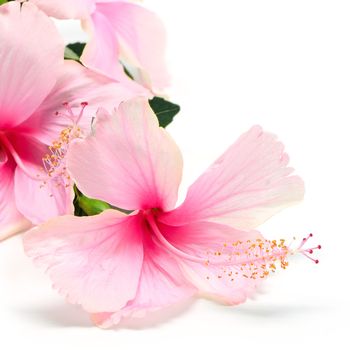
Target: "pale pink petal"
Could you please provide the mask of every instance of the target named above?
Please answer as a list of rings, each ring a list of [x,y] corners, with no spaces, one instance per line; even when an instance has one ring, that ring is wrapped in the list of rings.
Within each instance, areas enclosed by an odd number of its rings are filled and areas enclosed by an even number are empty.
[[[58,74],[58,79],[56,84],[45,100],[32,116],[24,123],[19,128],[24,132],[29,133],[45,144],[50,145],[59,135],[62,130],[68,125],[72,124],[71,120],[61,115],[56,115],[56,111],[67,115],[67,111],[62,104],[67,101],[75,114],[78,115],[81,109],[81,102],[89,102],[79,123],[80,127],[90,132],[92,119],[94,118],[99,107],[103,107],[111,111],[118,107],[121,102],[137,96],[149,96],[148,92],[140,86],[131,82],[131,84],[127,85],[114,82],[107,78],[86,68],[74,61],[65,61],[64,65]]]
[[[142,225],[140,216],[126,216],[114,210],[108,210],[97,216],[83,217],[65,216],[53,219],[29,231],[24,237],[24,244],[25,252],[40,266],[44,267],[51,278],[54,286],[62,295],[66,296],[68,302],[81,305],[85,310],[91,313],[106,312],[113,312],[118,310],[135,297],[137,289],[143,258],[142,235]]]
[[[0,129],[7,129],[19,124],[28,118],[45,98],[55,84],[57,73],[63,61],[64,44],[51,20],[33,5],[29,3],[11,2],[0,7],[0,57],[1,61],[0,68]]]
[[[303,181],[297,176],[290,175],[294,170],[288,166],[289,160],[283,146],[274,135],[264,132],[259,126],[255,126],[242,136],[190,187],[184,203],[178,208],[160,218],[161,221],[175,225],[179,225],[191,222],[204,220],[224,223],[239,229],[253,229],[273,215],[282,209],[301,200],[304,193]]]
[[[137,293],[134,299],[119,311],[115,313],[105,313],[92,315],[93,321],[101,327],[106,328],[119,323],[123,318],[138,318],[145,317],[147,313],[157,311],[176,304],[182,303],[192,297],[198,290],[187,280],[179,267],[178,261],[167,252],[153,242],[150,235],[144,236],[144,257]]]
[[[73,202],[74,196],[72,186],[66,187],[64,182],[57,179],[54,181],[48,180],[44,183],[28,176],[21,168],[17,167],[15,175],[15,192],[17,208],[20,212],[34,224],[39,224],[47,220],[60,215],[73,214],[74,210]],[[41,175],[46,173],[37,173]]]
[[[119,55],[120,55],[118,42],[117,42],[114,28],[106,17],[102,13],[96,12],[91,15],[91,17],[84,21],[83,25],[85,30],[89,33],[90,39],[86,45],[82,55],[81,60],[85,66],[120,82],[129,83],[131,80],[125,73],[122,65],[119,61]]]
[[[34,3],[43,11],[48,15],[56,18],[63,19],[82,19],[87,17],[94,11],[95,7],[95,0],[41,0],[29,0]]]
[[[224,255],[215,256],[214,252],[229,250],[233,247],[231,243],[263,238],[257,231],[246,232],[237,230],[225,225],[207,222],[198,222],[182,226],[174,227],[166,225],[159,225],[159,229],[167,240],[175,247],[181,251],[196,257],[201,257],[209,262],[208,264],[195,262],[185,259],[178,259],[181,268],[186,277],[199,291],[201,295],[229,304],[235,304],[242,303],[248,297],[252,295],[262,280],[258,276],[256,279],[244,277],[244,273],[241,269],[241,265],[232,265],[229,259],[222,258],[223,264],[214,265],[214,261],[219,259]]]
[[[165,58],[166,36],[164,25],[158,17],[152,12],[138,5],[121,1],[106,3],[100,3],[96,4],[96,12],[108,19],[109,23],[114,29],[120,52],[120,58],[126,66],[134,68],[133,72],[139,73],[134,76],[137,81],[150,88],[161,90],[169,85],[169,75],[166,66]]]
[[[3,149],[2,151],[0,144],[0,241],[4,240],[12,235],[24,230],[31,226],[30,222],[23,217],[23,216],[17,209],[15,201],[14,188],[14,180],[15,164],[12,159],[9,159]]]
[[[136,209],[144,209],[159,208],[165,210],[171,210],[176,203],[178,187],[181,179],[182,169],[182,160],[180,152],[176,145],[164,129],[159,127],[157,118],[149,106],[148,101],[143,99],[135,99],[122,104],[115,115],[111,116],[101,111],[98,116],[94,128],[94,132],[83,141],[74,143],[71,148],[68,157],[68,167],[79,189],[88,196],[104,200],[118,207],[131,210]]]

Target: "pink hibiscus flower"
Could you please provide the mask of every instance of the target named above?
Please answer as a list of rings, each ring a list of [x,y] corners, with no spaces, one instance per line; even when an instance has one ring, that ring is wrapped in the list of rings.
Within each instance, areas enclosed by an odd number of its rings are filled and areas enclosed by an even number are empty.
[[[288,167],[288,157],[274,135],[264,132],[257,125],[240,137],[190,188],[184,203],[174,210],[182,172],[182,159],[179,149],[164,129],[159,127],[157,119],[145,101],[138,99],[122,104],[112,117],[103,111],[99,111],[93,133],[84,140],[73,142],[67,164],[77,185],[86,195],[103,200],[117,207],[133,211],[129,216],[113,209],[96,216],[84,217],[63,216],[52,220],[28,232],[24,237],[25,252],[47,270],[56,288],[70,303],[79,304],[92,315],[94,322],[104,328],[118,323],[123,317],[140,317],[150,312],[187,299],[197,293],[215,298],[229,304],[240,304],[255,290],[260,281],[276,268],[278,260],[283,269],[287,266],[286,256],[294,252],[282,241],[267,241],[254,228],[283,208],[302,199],[304,191],[302,179],[291,174],[293,170]],[[294,251],[305,254],[310,251],[303,248],[305,241]]]
[[[33,4],[12,2],[0,7],[0,148],[0,240],[8,237],[12,234],[29,227],[31,223],[37,224],[55,216],[72,212],[72,189],[60,175],[64,167],[63,158],[67,145],[63,149],[57,146],[62,145],[62,135],[74,129],[74,134],[78,130],[76,124],[79,118],[80,137],[86,128],[90,129],[91,119],[100,104],[111,109],[123,100],[144,93],[142,88],[132,90],[88,70],[76,62],[63,60],[64,44],[50,19]],[[88,101],[90,106],[85,106],[84,116],[80,115],[82,101]],[[53,173],[54,168],[60,166],[60,171]],[[68,100],[69,104],[61,105]]]
[[[169,75],[166,68],[165,57],[166,36],[164,26],[158,17],[152,12],[137,4],[115,0],[63,0],[59,1],[53,0],[30,0],[51,16],[62,19],[81,19],[84,27],[90,35],[90,40],[87,44],[81,58],[84,65],[119,81],[123,82],[129,79],[124,71],[121,61],[132,74],[135,80],[150,89],[157,91],[164,89],[169,83]]]

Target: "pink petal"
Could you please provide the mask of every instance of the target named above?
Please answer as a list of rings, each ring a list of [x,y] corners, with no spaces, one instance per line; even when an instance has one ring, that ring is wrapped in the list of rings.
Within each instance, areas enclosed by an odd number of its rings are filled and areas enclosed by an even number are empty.
[[[166,35],[164,25],[157,16],[152,12],[138,5],[121,1],[115,1],[117,2],[101,3],[96,4],[96,13],[105,17],[113,28],[116,36],[115,39],[118,43],[122,61],[127,65],[135,68],[138,73],[135,77],[137,81],[148,87],[152,87],[160,90],[169,85],[169,75],[166,67],[165,58]],[[99,59],[96,68],[100,68],[104,61]],[[109,41],[113,40],[109,34]]]
[[[86,31],[89,32],[90,38],[82,54],[81,59],[85,66],[120,82],[129,82],[132,80],[126,76],[122,65],[119,61],[119,54],[120,56],[119,48],[114,29],[108,19],[102,14],[98,12],[94,12],[88,20],[84,21],[83,25]]]
[[[12,159],[8,159],[6,154],[0,145],[0,241],[6,239],[12,235],[24,230],[30,227],[30,222],[25,219],[20,213],[17,209],[15,201],[14,188],[14,180],[15,164]]]
[[[254,228],[282,209],[303,199],[304,189],[303,182],[299,177],[289,175],[293,172],[292,168],[287,167],[289,160],[282,144],[276,140],[274,135],[263,132],[259,126],[255,126],[242,136],[191,186],[184,202],[180,207],[160,218],[161,221],[175,225],[180,225],[191,222],[204,220],[225,223],[236,228],[246,230]]]
[[[47,17],[33,5],[27,2],[22,4],[14,2],[0,6],[0,55],[1,59],[0,70],[0,129],[7,129],[19,124],[28,118],[49,93],[56,81],[56,75],[63,61],[64,44],[51,20]]]
[[[98,108],[103,107],[111,111],[118,107],[121,102],[136,96],[149,96],[149,94],[144,88],[132,83],[128,85],[116,83],[101,75],[93,72],[74,61],[65,61],[64,65],[58,75],[58,79],[54,88],[34,114],[25,123],[21,125],[21,130],[34,136],[42,142],[50,145],[58,136],[63,129],[72,123],[69,119],[61,115],[57,116],[56,112],[67,113],[62,104],[67,101],[74,112],[77,116],[81,109],[81,102],[88,102],[88,106],[86,107],[82,118],[79,124],[85,130],[90,131],[92,119],[95,115]]]
[[[94,11],[95,7],[95,0],[41,0],[31,0],[31,2],[35,3],[38,7],[48,15],[56,18],[63,19],[80,19],[85,18]]]
[[[197,290],[192,285],[189,281],[187,281],[179,267],[179,263],[167,252],[155,244],[150,238],[150,236],[144,236],[144,258],[138,288],[135,298],[119,311],[115,313],[93,314],[92,318],[95,323],[101,327],[106,328],[119,323],[122,318],[138,318],[146,316],[147,313],[152,312],[183,302],[193,296]]]
[[[88,137],[83,141],[73,144],[68,156],[68,167],[80,190],[88,196],[104,200],[118,207],[131,210],[157,208],[168,210],[172,209],[176,203],[178,187],[181,179],[182,167],[182,158],[179,150],[166,131],[158,126],[158,121],[148,104],[147,100],[141,99],[136,99],[122,104],[116,113],[112,117],[101,111],[98,116],[93,134]]]
[[[252,295],[261,281],[261,278],[254,279],[246,278],[240,269],[240,265],[231,267],[230,262],[226,259],[222,265],[214,265],[215,256],[207,252],[221,251],[227,245],[229,248],[234,242],[251,240],[263,237],[256,231],[245,232],[237,230],[225,225],[207,222],[199,222],[182,226],[174,227],[166,225],[159,225],[160,230],[168,241],[178,249],[191,255],[208,259],[209,264],[199,263],[184,259],[179,259],[180,266],[187,279],[199,290],[200,294],[231,305],[241,303],[248,297]],[[230,270],[234,272],[229,275]],[[224,266],[226,262],[228,266]]]
[[[59,178],[49,178],[47,173],[42,170],[42,159],[48,152],[47,146],[38,142],[37,140],[27,135],[12,132],[7,134],[7,138],[14,149],[18,158],[17,165],[14,176],[14,187],[13,189],[16,201],[16,207],[24,216],[34,224],[38,224],[55,216],[73,213],[73,206],[72,201],[74,197],[72,187],[66,187]],[[47,178],[46,180],[39,180],[43,178]]]
[[[15,175],[15,192],[17,208],[20,212],[34,224],[39,224],[47,220],[60,215],[73,214],[74,210],[73,202],[74,196],[72,187],[65,187],[64,182],[52,181],[47,181],[45,184],[28,176],[23,170],[17,167]]]
[[[135,297],[143,258],[142,235],[142,228],[139,216],[126,216],[114,210],[108,210],[97,216],[83,217],[64,216],[52,220],[28,232],[24,237],[24,245],[26,253],[40,266],[44,267],[49,274],[57,290],[67,298],[68,302],[81,305],[87,311],[92,313],[105,312],[114,312],[118,310]]]

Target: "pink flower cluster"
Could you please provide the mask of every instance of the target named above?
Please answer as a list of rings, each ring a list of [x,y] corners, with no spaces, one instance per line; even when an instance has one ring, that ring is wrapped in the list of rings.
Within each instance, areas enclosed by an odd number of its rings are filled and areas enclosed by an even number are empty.
[[[185,201],[176,208],[177,194],[182,174],[182,157],[177,145],[162,127],[147,101],[169,84],[169,77],[164,63],[165,37],[163,25],[156,15],[136,3],[113,0],[31,0],[9,2],[0,7],[0,240],[25,230],[24,241],[25,252],[39,265],[46,269],[56,289],[71,303],[81,305],[100,327],[110,327],[126,317],[139,317],[199,295],[205,295],[231,305],[241,303],[255,291],[260,282],[276,270],[278,264],[284,270],[289,255],[299,253],[309,257],[315,248],[305,248],[306,237],[296,249],[286,245],[284,240],[266,240],[255,228],[282,209],[301,200],[304,193],[303,182],[288,165],[289,159],[282,145],[275,136],[255,126],[241,136],[189,189]],[[64,59],[64,43],[50,17],[80,20],[90,36],[79,62]],[[74,216],[74,185],[88,197],[108,202],[112,208],[93,216]],[[125,73],[125,68],[131,73],[133,80]]]

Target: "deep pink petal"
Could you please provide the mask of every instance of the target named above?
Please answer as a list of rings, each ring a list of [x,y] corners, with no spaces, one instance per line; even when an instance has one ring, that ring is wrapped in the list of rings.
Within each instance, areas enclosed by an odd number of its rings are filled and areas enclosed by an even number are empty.
[[[142,236],[142,228],[139,216],[126,216],[114,210],[108,210],[97,216],[83,217],[65,216],[53,219],[42,225],[29,231],[24,237],[24,245],[26,253],[40,266],[44,267],[50,276],[56,289],[67,298],[68,302],[81,305],[87,311],[91,313],[106,312],[114,312],[118,310],[135,297],[137,289],[143,257]]]
[[[160,19],[152,12],[138,5],[122,1],[105,3],[98,3],[96,6],[96,13],[103,16],[107,19],[114,30],[120,53],[120,58],[126,66],[135,68],[132,72],[137,81],[150,88],[152,87],[160,90],[169,85],[169,75],[166,66],[165,58],[166,36],[165,29]],[[99,65],[104,64],[102,60],[98,60]],[[112,39],[110,34],[108,37],[111,42]]]
[[[246,232],[237,230],[225,225],[207,222],[198,222],[182,226],[174,227],[166,225],[159,225],[160,230],[168,241],[178,249],[192,256],[201,257],[209,262],[208,264],[195,262],[185,259],[178,259],[183,272],[190,282],[198,289],[200,294],[228,304],[235,304],[242,303],[248,297],[252,295],[261,281],[261,277],[253,278],[245,277],[241,269],[242,265],[232,265],[229,259],[223,258],[223,254],[217,257],[213,253],[233,249],[232,243],[263,238],[257,231]],[[224,263],[216,265],[214,261],[222,259]]]
[[[35,3],[38,7],[48,15],[56,18],[63,19],[82,19],[87,17],[94,11],[95,7],[95,0],[41,0],[31,0],[31,2]]]
[[[15,132],[14,130],[10,132],[6,133],[6,138],[12,150],[13,154],[16,158],[17,164],[25,170],[34,177],[41,170],[42,164],[42,159],[44,155],[48,152],[48,147],[30,135]]]
[[[138,318],[146,316],[147,313],[156,311],[186,301],[196,293],[197,289],[187,280],[179,267],[179,263],[169,253],[158,246],[150,239],[150,236],[144,236],[144,258],[138,288],[135,298],[119,311],[115,313],[105,313],[92,315],[93,321],[101,327],[106,328],[119,323],[123,318]]]
[[[17,233],[30,227],[30,222],[24,218],[21,214],[17,209],[15,201],[14,188],[14,174],[16,166],[12,159],[8,158],[5,152],[0,146],[0,241],[6,239],[12,235]]]
[[[157,208],[168,210],[174,207],[177,197],[177,192],[182,172],[182,160],[180,152],[176,145],[164,129],[159,127],[157,118],[149,107],[147,99],[136,99],[122,104],[115,115],[111,116],[103,112],[99,113],[92,135],[88,136],[84,141],[73,144],[68,157],[68,167],[80,190],[87,195],[94,198],[102,199],[118,207],[126,209],[146,209]]]
[[[111,111],[118,107],[121,102],[136,96],[149,96],[148,92],[140,86],[135,84],[127,85],[117,83],[99,74],[93,72],[74,61],[65,61],[64,65],[58,74],[58,80],[52,91],[37,110],[20,128],[24,132],[29,133],[44,143],[50,145],[58,136],[64,128],[72,123],[69,119],[61,115],[56,115],[56,112],[68,114],[62,104],[67,101],[74,112],[77,116],[81,109],[81,102],[88,102],[88,106],[86,107],[82,118],[79,124],[83,129],[90,131],[92,119],[96,114],[98,108],[103,107]]]
[[[186,223],[204,220],[224,223],[239,229],[253,229],[273,215],[282,209],[301,200],[304,193],[303,181],[298,176],[291,176],[293,169],[287,166],[289,161],[288,156],[284,151],[283,145],[277,141],[274,135],[264,132],[257,125],[243,135],[190,187],[184,203],[177,209],[164,215],[160,220],[173,225],[181,225]]]
[[[27,2],[21,4],[16,1],[0,6],[0,80],[0,129],[8,129],[21,123],[30,116],[49,93],[56,81],[58,71],[63,62],[64,44],[51,20],[33,5]]]

